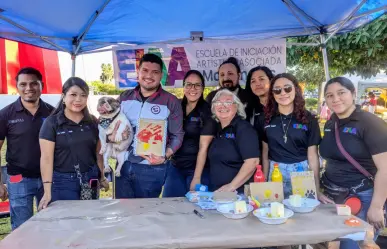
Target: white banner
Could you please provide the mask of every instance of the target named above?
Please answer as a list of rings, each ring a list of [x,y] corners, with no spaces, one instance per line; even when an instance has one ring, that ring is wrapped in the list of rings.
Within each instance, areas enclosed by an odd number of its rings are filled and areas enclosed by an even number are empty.
[[[286,39],[279,40],[232,41],[216,42],[207,42],[180,44],[165,44],[148,46],[122,47],[118,46],[113,49],[113,59],[115,79],[117,88],[123,89],[137,86],[137,73],[140,60],[145,53],[154,53],[161,57],[164,61],[162,85],[168,87],[182,87],[182,81],[186,72],[192,69],[198,70],[204,75],[206,86],[218,86],[218,69],[221,63],[229,57],[232,56],[238,59],[241,69],[241,85],[244,85],[248,73],[251,68],[258,66],[266,66],[272,70],[274,74],[285,72],[286,68]]]

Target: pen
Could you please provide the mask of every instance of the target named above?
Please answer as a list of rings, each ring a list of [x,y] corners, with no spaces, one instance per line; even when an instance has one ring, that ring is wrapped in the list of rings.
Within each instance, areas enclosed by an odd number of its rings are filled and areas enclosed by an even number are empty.
[[[199,217],[203,219],[205,218],[203,215],[196,210],[192,211]]]

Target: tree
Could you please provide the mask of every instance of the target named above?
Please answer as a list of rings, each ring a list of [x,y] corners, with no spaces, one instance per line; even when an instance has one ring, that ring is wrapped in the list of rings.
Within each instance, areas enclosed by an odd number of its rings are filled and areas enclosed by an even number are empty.
[[[110,63],[106,64],[102,63],[101,68],[102,72],[100,78],[100,80],[104,83],[111,83],[111,82],[113,79],[114,74],[112,66]]]
[[[327,50],[329,65],[329,72],[331,77],[342,75],[347,73],[360,75],[365,78],[369,78],[384,70],[387,74],[387,15],[383,15],[371,23],[355,31],[335,36],[327,42]],[[293,46],[287,50],[287,61],[288,71],[294,74],[302,82],[307,82],[307,87],[318,87],[325,79],[322,55],[320,47],[299,46]],[[288,42],[304,43],[313,41],[312,37],[287,38]]]

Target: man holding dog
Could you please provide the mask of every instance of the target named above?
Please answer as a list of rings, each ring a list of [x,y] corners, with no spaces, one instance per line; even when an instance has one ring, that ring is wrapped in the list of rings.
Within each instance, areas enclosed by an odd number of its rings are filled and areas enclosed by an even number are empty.
[[[125,114],[133,128],[136,138],[129,148],[128,157],[121,170],[121,176],[116,178],[115,198],[156,198],[160,196],[167,172],[168,161],[173,154],[178,150],[181,145],[184,134],[182,123],[183,123],[183,114],[180,102],[175,96],[162,89],[161,85],[163,62],[159,56],[152,54],[145,54],[142,58],[139,65],[138,86],[134,89],[128,90],[120,94],[121,112]],[[141,120],[149,120],[166,121],[166,140],[162,142],[165,143],[165,156],[145,155],[136,154],[135,144],[139,134],[139,124]],[[114,141],[114,134],[108,137],[110,141]],[[156,140],[156,138],[151,138],[150,142]]]

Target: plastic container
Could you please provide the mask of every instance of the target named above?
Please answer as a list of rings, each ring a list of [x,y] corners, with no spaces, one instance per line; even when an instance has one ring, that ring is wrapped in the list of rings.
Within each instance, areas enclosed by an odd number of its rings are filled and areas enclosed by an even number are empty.
[[[254,182],[265,182],[265,177],[262,170],[262,166],[261,165],[257,165],[256,168],[256,172],[254,176]]]
[[[254,211],[253,210],[253,206],[249,204],[247,204],[247,212],[243,213],[237,214],[234,213],[234,203],[229,203],[227,204],[222,204],[218,205],[217,210],[219,213],[223,214],[226,218],[233,219],[242,219],[248,216],[250,212]]]
[[[271,181],[274,182],[283,182],[283,177],[281,171],[280,171],[278,163],[275,163],[274,165],[274,169],[272,175]]]
[[[301,206],[299,207],[292,206],[289,199],[285,199],[283,202],[284,205],[291,210],[297,213],[308,213],[314,211],[320,204],[320,202],[318,200],[309,198],[303,198],[305,197],[301,198]]]
[[[263,223],[271,225],[277,225],[285,223],[288,219],[294,215],[294,213],[292,210],[285,208],[284,211],[284,217],[279,218],[277,217],[269,217],[268,215],[271,211],[270,207],[268,208],[263,208],[257,209],[253,211],[253,215],[256,217]]]

